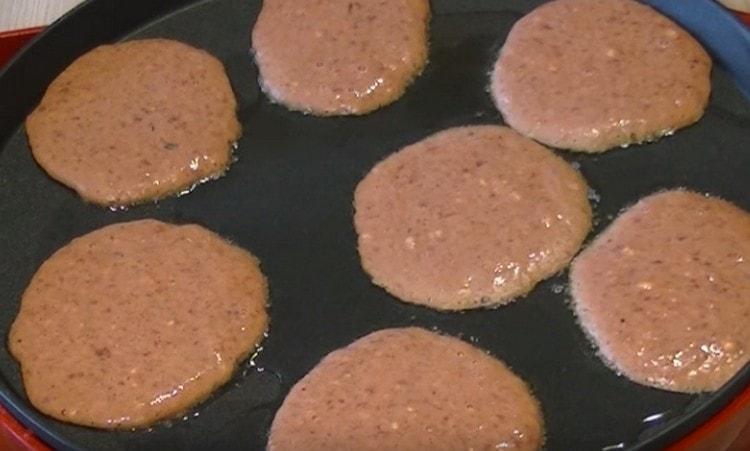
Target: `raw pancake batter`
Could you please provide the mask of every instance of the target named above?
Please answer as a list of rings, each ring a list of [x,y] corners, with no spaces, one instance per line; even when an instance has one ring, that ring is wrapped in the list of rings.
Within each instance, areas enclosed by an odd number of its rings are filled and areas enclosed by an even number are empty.
[[[175,41],[160,39],[149,39],[101,46],[80,57],[53,81],[39,105],[27,119],[26,128],[34,158],[50,176],[73,189],[87,201],[106,206],[123,206],[157,199],[188,189],[196,183],[221,175],[230,164],[232,144],[240,137],[241,128],[236,118],[236,102],[222,64],[210,54]]]
[[[584,251],[577,257],[572,266],[571,279],[575,310],[582,324],[597,345],[604,360],[635,382],[672,391],[693,392],[716,390],[747,363],[750,343],[750,214],[722,200],[686,191],[677,190],[658,193],[645,198],[626,211]]]
[[[252,34],[252,43],[260,73],[261,88],[273,99],[292,109],[319,115],[365,114],[398,99],[414,78],[419,74],[426,63],[428,47],[429,0],[329,0],[320,2],[301,2],[297,0],[265,0]]]
[[[493,450],[498,449],[539,450],[543,443],[543,419],[538,403],[524,382],[510,371],[502,362],[458,339],[439,335],[416,327],[378,331],[326,356],[313,370],[293,387],[273,421],[268,444],[268,451],[304,450],[308,451],[447,450]]]
[[[587,185],[578,172],[552,152],[506,127],[494,126],[470,126],[446,130],[406,147],[377,164],[355,190],[355,219],[361,263],[374,282],[402,300],[443,310],[456,310],[503,304],[530,291],[538,282],[563,269],[578,250],[591,226],[591,211],[587,197]]]
[[[159,420],[176,416],[205,398],[230,378],[237,364],[253,351],[267,328],[267,286],[256,259],[250,254],[198,225],[173,226],[152,219],[108,226],[73,240],[43,263],[24,292],[19,313],[11,329],[9,340],[10,350],[21,366],[25,389],[32,404],[42,412],[63,421],[101,428],[129,428],[149,425]]]
[[[508,124],[523,134],[554,147],[587,152],[600,152],[614,147],[654,140],[695,122],[702,116],[709,97],[711,61],[704,49],[683,29],[649,7],[632,0],[555,0],[536,9],[515,24],[502,48],[491,79],[491,89],[495,102]]]

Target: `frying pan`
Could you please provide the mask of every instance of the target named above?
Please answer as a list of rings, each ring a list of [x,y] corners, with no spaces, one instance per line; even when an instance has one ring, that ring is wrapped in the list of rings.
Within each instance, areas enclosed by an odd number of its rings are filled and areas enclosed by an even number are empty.
[[[499,309],[446,314],[399,302],[372,284],[360,267],[352,221],[352,196],[356,184],[376,162],[400,148],[438,130],[457,125],[502,122],[486,90],[488,71],[513,22],[540,3],[518,0],[433,1],[430,61],[425,71],[397,103],[360,118],[318,118],[290,112],[259,94],[256,69],[249,52],[250,31],[261,6],[259,0],[130,0],[90,0],[50,28],[0,74],[0,330],[5,336],[18,310],[21,293],[42,261],[73,238],[111,223],[150,217],[178,223],[198,222],[257,254],[269,280],[272,304],[270,332],[258,357],[243,364],[229,383],[183,417],[134,432],[108,432],[65,424],[43,416],[30,406],[23,389],[18,367],[4,346],[0,348],[0,402],[51,446],[62,449],[263,449],[271,420],[289,389],[327,353],[377,329],[415,324],[469,340],[505,361],[530,384],[544,409],[548,450],[651,449],[671,443],[713,415],[750,383],[750,368],[746,367],[718,392],[696,395],[670,393],[637,385],[605,368],[574,319],[565,289],[567,272],[545,281],[525,298]],[[140,37],[170,37],[208,50],[225,63],[237,97],[244,133],[236,153],[238,160],[225,177],[198,187],[191,194],[116,212],[83,203],[72,191],[52,180],[33,162],[21,122],[39,100],[49,82],[77,56],[102,43]],[[723,197],[750,211],[750,107],[723,67],[713,72],[713,95],[705,116],[698,124],[655,143],[593,156],[559,153],[579,166],[591,186],[596,225],[589,238],[600,232],[622,208],[661,188],[684,186]]]

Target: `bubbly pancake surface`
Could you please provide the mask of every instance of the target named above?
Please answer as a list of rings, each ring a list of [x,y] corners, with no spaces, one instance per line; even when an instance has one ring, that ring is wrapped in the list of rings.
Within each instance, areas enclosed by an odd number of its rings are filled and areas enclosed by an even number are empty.
[[[253,30],[252,43],[260,73],[261,86],[270,97],[291,109],[318,115],[337,115],[364,114],[397,100],[426,64],[428,48],[428,22],[430,14],[428,0],[334,0],[307,2],[292,0],[266,0]]]
[[[268,444],[268,451],[301,450],[315,451],[330,450],[350,451],[359,450],[451,450],[464,449],[487,450],[502,449],[539,450],[543,442],[543,420],[539,405],[524,382],[499,361],[459,339],[443,336],[416,327],[378,331],[326,356],[312,371],[293,387],[273,421]]]
[[[586,249],[575,259],[570,273],[575,310],[582,325],[592,338],[606,362],[635,382],[673,391],[694,392],[716,390],[747,363],[750,346],[750,214],[725,201],[688,191],[674,190],[648,196],[624,212]]]
[[[20,362],[25,390],[32,404],[44,413],[61,420],[82,425],[105,428],[126,428],[144,426],[181,413],[203,399],[229,379],[238,363],[252,352],[266,329],[267,286],[256,259],[247,252],[226,242],[219,236],[197,225],[171,226],[151,219],[108,226],[73,240],[42,264],[24,293],[20,310],[9,335],[9,347],[14,357]]]
[[[536,9],[515,24],[498,57],[491,80],[492,95],[506,122],[521,133],[553,147],[589,152],[600,152],[614,147],[653,140],[697,121],[702,115],[709,99],[711,61],[704,49],[686,31],[649,7],[632,0],[555,0]]]
[[[356,188],[354,220],[362,265],[374,282],[402,300],[444,310],[456,310],[501,304],[525,294],[539,282],[562,269],[576,253],[590,228],[591,216],[586,183],[577,171],[549,150],[503,126],[471,126],[445,130],[404,148],[377,164]]]
[[[97,47],[76,60],[52,82],[39,105],[26,120],[26,129],[34,158],[51,177],[72,188],[85,200],[101,205],[122,206],[158,199],[187,189],[205,179],[221,175],[231,162],[232,145],[240,137],[241,127],[236,117],[236,102],[222,63],[208,53],[178,42],[164,39],[145,39]]]

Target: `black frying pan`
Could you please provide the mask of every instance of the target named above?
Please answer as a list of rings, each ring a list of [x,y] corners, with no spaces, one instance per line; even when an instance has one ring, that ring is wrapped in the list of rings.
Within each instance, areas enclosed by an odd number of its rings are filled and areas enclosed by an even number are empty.
[[[430,62],[424,73],[397,103],[361,118],[317,118],[287,111],[260,95],[249,49],[250,30],[261,5],[259,0],[130,0],[91,0],[48,30],[0,75],[0,195],[0,330],[5,337],[18,309],[20,295],[41,262],[73,238],[110,223],[152,217],[174,222],[197,222],[258,254],[271,285],[271,330],[255,365],[245,364],[230,382],[187,416],[137,432],[107,432],[64,424],[37,413],[25,398],[18,367],[4,346],[0,348],[0,401],[51,446],[60,448],[117,449],[263,449],[271,419],[290,387],[328,353],[375,329],[416,324],[470,340],[503,360],[530,383],[544,408],[549,450],[596,450],[623,443],[623,447],[652,448],[671,443],[714,414],[750,382],[750,368],[746,368],[717,393],[698,395],[676,394],[640,386],[614,374],[599,361],[567,305],[566,272],[540,284],[528,297],[501,309],[446,314],[400,303],[372,284],[359,266],[351,205],[354,186],[375,163],[400,147],[448,126],[501,122],[486,90],[488,71],[513,22],[538,3],[519,0],[433,1]],[[76,57],[99,44],[132,37],[173,37],[210,51],[225,63],[237,95],[244,132],[235,163],[225,178],[202,185],[191,194],[118,213],[83,203],[73,192],[53,181],[33,162],[21,123],[53,78]],[[654,144],[590,156],[561,153],[576,163],[602,200],[594,203],[598,223],[591,236],[601,231],[622,208],[657,189],[684,186],[722,196],[750,211],[750,107],[722,68],[714,71],[712,101],[700,123]]]

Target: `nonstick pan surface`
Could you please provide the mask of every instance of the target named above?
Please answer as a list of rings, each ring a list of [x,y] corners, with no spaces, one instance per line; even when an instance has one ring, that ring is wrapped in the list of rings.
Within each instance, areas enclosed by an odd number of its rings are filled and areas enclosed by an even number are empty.
[[[462,313],[441,313],[401,303],[370,283],[359,263],[352,221],[353,188],[376,162],[407,144],[450,126],[502,122],[487,92],[488,72],[512,24],[540,1],[432,1],[430,64],[401,100],[372,114],[355,118],[317,118],[288,111],[259,93],[256,69],[250,54],[250,31],[261,6],[258,0],[215,0],[211,1],[91,0],[52,27],[0,75],[0,330],[5,338],[18,309],[21,293],[42,261],[73,238],[112,223],[150,217],[172,222],[201,224],[257,254],[269,280],[272,305],[270,332],[257,359],[242,366],[233,380],[185,417],[134,432],[107,432],[64,424],[37,413],[25,397],[18,367],[4,346],[0,347],[0,400],[52,447],[81,449],[263,449],[270,422],[291,386],[329,352],[377,329],[414,324],[464,338],[502,359],[529,382],[544,408],[548,450],[587,450],[659,447],[674,441],[710,417],[749,384],[750,368],[746,368],[717,393],[696,395],[670,393],[634,384],[602,365],[567,305],[567,272],[541,283],[529,296],[503,308]],[[50,179],[32,160],[22,123],[52,79],[73,59],[98,44],[140,37],[171,37],[208,50],[225,63],[237,97],[244,134],[235,155],[239,158],[225,177],[198,187],[191,194],[121,211],[112,211],[83,203],[74,192]],[[721,196],[750,211],[750,107],[722,67],[714,68],[712,103],[699,123],[657,143],[591,156],[559,153],[578,165],[594,191],[591,196],[597,222],[589,240],[609,224],[621,209],[656,190],[681,186]]]

